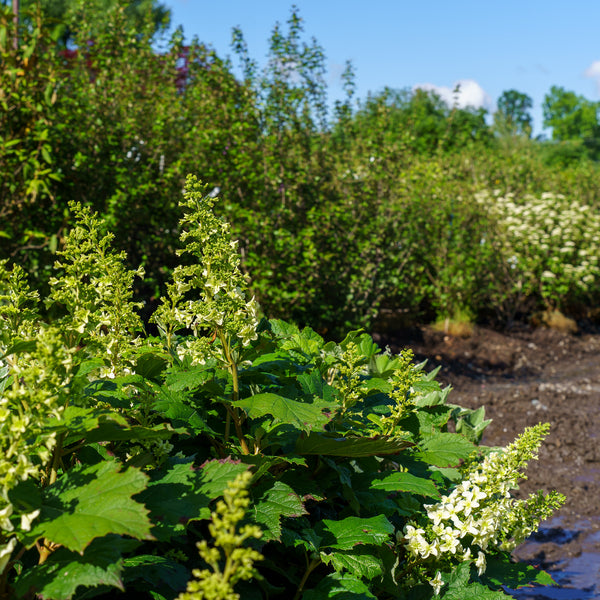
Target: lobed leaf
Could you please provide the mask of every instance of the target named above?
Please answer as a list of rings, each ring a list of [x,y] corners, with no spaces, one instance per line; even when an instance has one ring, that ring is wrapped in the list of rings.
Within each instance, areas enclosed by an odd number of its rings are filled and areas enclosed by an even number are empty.
[[[442,432],[432,436],[426,437],[424,441],[421,445],[421,450],[417,455],[419,459],[423,461],[438,467],[456,466],[460,461],[469,457],[476,448],[475,445],[459,434]]]
[[[205,422],[194,407],[185,402],[181,393],[176,393],[165,387],[159,389],[157,397],[153,404],[153,409],[166,418],[170,420],[176,425],[184,426],[190,429],[196,434],[204,432],[215,434]]]
[[[312,432],[306,436],[301,436],[296,443],[296,453],[303,455],[324,455],[329,456],[352,457],[380,456],[396,454],[414,444],[409,441],[381,436],[367,437],[337,437]]]
[[[379,475],[371,481],[370,487],[377,490],[382,490],[392,492],[407,492],[433,498],[439,498],[440,494],[433,482],[429,479],[419,477],[407,472],[392,472],[392,473]]]
[[[174,536],[184,532],[188,521],[203,516],[208,518],[210,514],[208,507],[212,498],[201,491],[203,480],[202,472],[194,469],[192,459],[171,466],[166,472],[156,473],[146,489],[137,496],[150,512],[150,516],[153,523],[152,534],[160,541],[168,541]]]
[[[455,567],[451,573],[444,573],[442,578],[446,585],[442,590],[444,600],[499,600],[508,597],[503,591],[495,591],[480,583],[476,582],[470,582],[471,568],[470,563],[463,563]]]
[[[117,536],[111,535],[101,538],[95,539],[86,549],[83,555],[62,548],[52,553],[45,563],[27,568],[16,582],[14,591],[19,598],[33,591],[41,600],[70,600],[80,586],[93,587],[101,585],[115,587],[125,592],[122,576],[123,566],[122,553],[133,550],[139,544],[135,540],[123,540]]]
[[[89,443],[122,440],[131,440],[167,439],[176,433],[184,433],[186,430],[174,430],[167,424],[163,424],[153,427],[131,426],[124,417],[115,411],[105,409],[70,406],[64,410],[61,420],[45,428],[44,432],[67,433],[66,443],[83,438]]]
[[[275,539],[279,540],[281,535],[281,517],[298,517],[307,513],[307,512],[301,499],[291,487],[280,481],[278,481],[270,488],[253,504],[254,518],[257,523],[264,526],[263,529],[264,533],[263,540],[268,541]]]
[[[164,556],[148,555],[138,555],[133,557],[124,559],[124,564],[123,579],[127,585],[132,581],[135,587],[143,587],[151,586],[154,591],[158,589],[165,588],[176,592],[185,589],[186,584],[190,577],[189,571],[182,565]],[[135,581],[140,582],[135,586]]]
[[[510,588],[515,589],[533,584],[544,585],[554,585],[556,584],[551,575],[544,571],[528,564],[519,562],[515,563],[493,557],[488,557],[485,576],[493,585],[504,585]]]
[[[149,379],[151,380],[156,378],[165,370],[169,363],[167,357],[151,352],[144,352],[137,357],[135,368],[135,373],[142,376],[145,379]]]
[[[322,400],[331,405],[336,405],[337,403],[335,396],[336,391],[333,387],[326,383],[318,371],[312,371],[309,373],[301,373],[296,376],[297,381],[305,395],[309,397],[317,397]]]
[[[322,579],[315,589],[305,591],[302,596],[302,600],[322,600],[331,598],[337,600],[372,600],[376,598],[370,591],[367,585],[357,577],[348,573],[333,573]]]
[[[333,536],[333,539],[326,537],[323,542],[322,547],[336,548],[342,550],[350,550],[358,545],[365,544],[371,544],[378,545],[386,543],[394,532],[394,527],[384,515],[368,518],[362,518],[353,516],[337,521],[326,519],[322,520],[324,530]]]
[[[202,475],[203,481],[201,488],[202,493],[213,499],[222,495],[229,482],[233,480],[239,474],[247,470],[248,466],[238,461],[228,458],[219,460],[212,460],[203,464],[200,471]]]
[[[148,477],[134,467],[119,473],[120,465],[112,461],[106,461],[84,468],[75,468],[61,476],[57,482],[43,490],[42,495],[41,513],[30,531],[23,534],[21,541],[29,548],[40,538],[45,538],[52,542],[82,554],[93,539],[112,533],[128,535],[138,539],[153,539],[150,530],[152,525],[148,517],[148,510],[142,505],[131,498],[146,488]]]
[[[179,392],[185,390],[192,390],[201,386],[213,377],[211,371],[207,369],[205,365],[194,367],[187,370],[181,370],[168,372],[165,381],[165,386],[174,392]]]
[[[323,429],[329,423],[333,416],[333,410],[337,407],[335,403],[316,400],[312,403],[300,402],[271,393],[260,393],[253,396],[231,403],[235,406],[242,408],[250,418],[256,419],[270,414],[276,423],[290,424],[303,431],[309,432],[314,429]]]
[[[320,552],[320,557],[325,564],[330,564],[338,572],[342,572],[346,571],[359,577],[363,577],[370,580],[383,574],[383,565],[381,560],[370,552],[362,552],[360,553],[348,551],[338,551],[330,554]]]

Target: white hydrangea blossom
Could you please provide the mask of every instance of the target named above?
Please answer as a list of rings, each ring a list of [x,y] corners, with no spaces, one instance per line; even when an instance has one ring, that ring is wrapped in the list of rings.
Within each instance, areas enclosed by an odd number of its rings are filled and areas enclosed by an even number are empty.
[[[565,499],[554,491],[545,497],[540,494],[534,495],[525,500],[516,500],[511,495],[511,490],[516,489],[528,460],[537,458],[537,450],[548,429],[548,425],[539,425],[529,429],[505,450],[489,453],[481,463],[472,467],[464,480],[436,503],[423,506],[427,517],[419,523],[409,521],[404,528],[402,541],[410,560],[416,561],[469,562],[475,566],[479,575],[484,574],[486,567],[486,554],[497,550],[510,551],[538,528],[540,521],[549,516]],[[438,593],[440,580],[437,576],[428,580]]]
[[[438,596],[440,591],[443,586],[443,582],[441,577],[441,573],[439,570],[431,581],[430,579],[430,583],[434,589],[434,594]]]

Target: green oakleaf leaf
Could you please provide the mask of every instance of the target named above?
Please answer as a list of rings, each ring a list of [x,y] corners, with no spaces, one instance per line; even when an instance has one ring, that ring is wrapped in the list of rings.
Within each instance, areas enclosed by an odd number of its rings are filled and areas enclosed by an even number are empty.
[[[242,408],[251,419],[259,418],[270,414],[276,423],[290,424],[304,431],[309,432],[314,429],[323,429],[331,420],[336,404],[332,402],[325,402],[317,400],[311,403],[300,402],[271,393],[262,393],[231,403],[235,406]]]
[[[420,447],[421,451],[417,455],[419,459],[435,466],[441,467],[456,466],[460,461],[469,457],[476,447],[465,438],[458,434],[442,432],[430,437],[426,437]]]
[[[31,478],[20,482],[8,492],[10,502],[12,503],[17,512],[26,513],[41,509],[42,503],[41,490],[36,481]]]
[[[148,487],[137,497],[150,511],[153,524],[152,534],[160,541],[166,541],[184,532],[188,521],[206,519],[210,518],[210,502],[221,495],[229,482],[242,472],[248,469],[247,465],[231,461],[212,461],[207,463],[200,469],[194,467],[192,457],[183,461],[171,464],[166,472],[154,473]]]
[[[43,491],[41,512],[31,531],[23,534],[22,542],[29,547],[42,537],[54,543],[80,553],[96,538],[112,533],[128,535],[138,539],[154,539],[150,533],[151,523],[148,517],[148,510],[130,497],[145,489],[148,477],[134,467],[119,473],[120,464],[112,461],[106,461],[84,468],[75,468],[61,476],[58,481]]]
[[[182,565],[166,557],[151,555],[138,555],[124,560],[124,565],[123,578],[126,584],[139,588],[150,585],[154,591],[162,588],[166,588],[177,592],[185,589],[186,584],[190,577],[189,571]],[[134,584],[138,581],[138,585]]]
[[[200,491],[203,481],[202,472],[194,469],[192,458],[188,461],[173,465],[165,472],[153,473],[153,478],[146,489],[137,497],[150,511],[151,519],[154,525],[151,533],[160,541],[166,541],[177,535],[183,533],[189,520],[200,518],[201,514],[208,517],[209,513],[208,508],[211,498]]]
[[[193,390],[199,387],[214,376],[209,369],[208,370],[204,364],[202,366],[190,368],[189,370],[179,370],[171,372],[168,372],[165,381],[165,386],[171,390],[171,391],[178,392],[185,390]]]
[[[370,487],[377,490],[406,492],[434,498],[438,498],[440,494],[433,482],[429,479],[421,478],[406,472],[392,472],[392,473],[379,475],[371,481]]]
[[[508,588],[515,589],[532,584],[545,585],[554,585],[557,583],[553,579],[550,574],[525,563],[512,563],[507,557],[504,561],[500,558],[488,557],[485,576],[493,585],[506,585]]]
[[[371,600],[377,598],[369,590],[368,586],[357,577],[351,574],[347,573],[340,574],[336,572],[325,577],[320,582],[313,590],[307,590],[302,596],[302,600],[323,600],[327,599],[340,600]]]
[[[36,349],[37,343],[35,340],[22,340],[16,342],[5,351],[0,358],[2,359],[13,354],[17,354],[25,352],[31,352]]]
[[[359,577],[363,577],[370,580],[382,574],[383,570],[383,565],[380,559],[379,559],[370,552],[366,552],[358,553],[354,551],[339,551],[329,554],[321,552],[320,557],[325,564],[331,564],[336,571],[341,572],[346,571]]]
[[[70,600],[79,586],[94,587],[101,585],[115,587],[125,592],[121,574],[123,567],[122,553],[134,550],[139,543],[133,540],[126,540],[114,535],[110,535],[95,540],[87,547],[83,555],[61,548],[51,554],[46,563],[27,568],[16,582],[15,591],[18,598],[33,590],[40,597],[44,599],[61,600]]]
[[[501,591],[495,591],[477,582],[470,582],[471,567],[470,563],[462,563],[455,568],[451,573],[446,573],[442,574],[442,580],[447,583],[442,590],[442,597],[446,600],[495,600],[506,599],[507,595]]]
[[[298,517],[307,513],[300,498],[291,487],[281,481],[277,481],[271,488],[267,489],[259,499],[253,504],[254,514],[254,520],[263,527],[264,534],[262,540],[267,541],[275,539],[279,540],[281,535],[281,517]]]
[[[172,421],[175,425],[184,426],[196,433],[206,432],[215,434],[194,408],[182,400],[182,394],[174,392],[164,386],[157,389],[157,397],[153,404],[153,409],[166,418]]]
[[[360,544],[370,544],[379,545],[385,543],[394,532],[394,528],[384,515],[368,518],[362,518],[353,516],[337,521],[326,519],[322,521],[325,532],[329,532],[333,537],[333,539],[325,534],[322,547],[328,547],[343,550],[350,550]]]
[[[135,372],[146,379],[154,379],[160,375],[168,365],[168,358],[152,352],[145,352],[139,355],[136,361]]]
[[[437,406],[419,410],[416,414],[419,424],[420,434],[425,436],[430,435],[434,435],[440,431],[447,423],[451,416],[452,410],[445,406]]]
[[[317,397],[322,400],[331,405],[336,405],[337,403],[335,397],[335,389],[324,381],[321,375],[318,371],[312,371],[309,373],[301,373],[297,375],[297,381],[305,395],[309,397]]]
[[[46,432],[67,433],[66,444],[84,438],[87,443],[106,441],[131,440],[167,439],[176,433],[184,433],[186,430],[174,430],[165,423],[152,428],[137,426],[130,426],[125,418],[114,411],[104,409],[69,406],[64,412],[60,421],[46,428]]]
[[[402,450],[414,445],[413,442],[380,436],[369,437],[334,437],[330,435],[323,435],[312,431],[309,435],[300,437],[296,443],[296,453],[303,455],[319,455],[353,457],[379,456],[399,453]]]
[[[201,488],[202,493],[213,499],[222,495],[229,482],[233,480],[239,474],[247,470],[248,466],[240,462],[229,459],[222,459],[220,460],[212,460],[205,463],[201,466],[201,470],[203,481]],[[201,518],[210,518],[210,512],[209,511]]]

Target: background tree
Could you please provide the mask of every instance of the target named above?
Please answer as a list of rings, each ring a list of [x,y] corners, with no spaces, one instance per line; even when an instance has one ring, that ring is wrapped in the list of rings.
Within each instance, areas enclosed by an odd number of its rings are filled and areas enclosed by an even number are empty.
[[[530,111],[533,105],[532,98],[525,94],[513,89],[503,92],[499,98],[497,104],[497,110],[494,116],[494,124],[496,129],[500,134],[517,135],[523,135],[527,137],[531,137],[532,127],[532,117]]]
[[[600,136],[600,125],[598,119],[598,111],[600,107],[600,103],[591,101],[570,91],[566,91],[563,87],[553,86],[549,93],[545,96],[543,106],[544,126],[552,128],[553,139],[561,141],[579,139],[592,139]]]
[[[39,10],[46,23],[54,23],[60,30],[60,44],[66,47],[74,42],[74,36],[82,17],[88,24],[95,23],[96,27],[105,25],[102,15],[115,8],[122,7],[128,23],[133,28],[141,28],[148,19],[153,23],[155,32],[165,31],[170,23],[171,13],[167,6],[157,0],[19,0],[20,10],[23,19],[28,20],[30,15]],[[0,4],[7,6],[12,6],[12,0],[0,0]]]
[[[597,161],[600,156],[600,129],[599,114],[600,102],[591,101],[561,87],[553,86],[550,91],[545,97],[543,105],[544,127],[552,127],[552,139],[562,143],[558,146],[549,149],[549,162],[560,163],[578,162],[584,158],[590,158]]]
[[[382,92],[369,96],[356,113],[355,120],[362,135],[374,135],[378,137],[375,145],[381,147],[382,143],[419,153],[429,153],[455,150],[476,141],[484,142],[490,139],[489,128],[485,122],[485,109],[451,107],[434,91],[420,89],[410,90],[396,90],[386,87]]]

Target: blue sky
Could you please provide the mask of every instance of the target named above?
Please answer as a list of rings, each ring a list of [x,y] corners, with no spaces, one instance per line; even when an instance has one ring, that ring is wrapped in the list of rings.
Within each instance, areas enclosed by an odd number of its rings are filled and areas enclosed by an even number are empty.
[[[329,90],[332,100],[342,95],[340,75],[346,60],[351,60],[356,71],[357,97],[362,98],[387,86],[399,89],[421,86],[435,88],[442,96],[449,95],[459,81],[463,91],[458,103],[482,106],[493,112],[498,97],[504,90],[516,89],[529,95],[533,100],[534,134],[542,131],[542,101],[552,85],[557,85],[593,100],[600,100],[600,0],[574,0],[570,2],[551,0],[505,0],[501,2],[467,0],[296,0],[307,38],[314,36],[324,49],[329,73]],[[212,46],[220,56],[233,55],[230,46],[232,26],[240,26],[244,34],[252,57],[263,64],[267,53],[269,36],[275,22],[286,23],[293,2],[282,0],[162,0],[172,11],[172,24],[182,25],[187,39],[195,35],[203,42]]]

